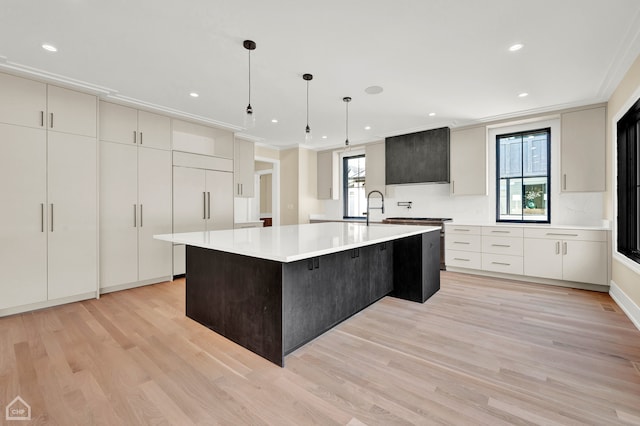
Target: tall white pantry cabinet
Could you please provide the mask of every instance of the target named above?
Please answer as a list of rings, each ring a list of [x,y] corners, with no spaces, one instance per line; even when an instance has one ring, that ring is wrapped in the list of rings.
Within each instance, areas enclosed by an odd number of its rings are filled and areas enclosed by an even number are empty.
[[[7,74],[0,73],[0,182],[0,192],[4,198],[0,214],[0,315],[32,309],[62,302],[89,298],[97,296],[97,232],[98,226],[97,203],[97,97]]]
[[[100,286],[102,293],[171,279],[172,270],[172,249],[170,244],[153,239],[153,234],[163,234],[172,232],[171,203],[172,173],[171,142],[171,118],[107,102],[100,102]]]

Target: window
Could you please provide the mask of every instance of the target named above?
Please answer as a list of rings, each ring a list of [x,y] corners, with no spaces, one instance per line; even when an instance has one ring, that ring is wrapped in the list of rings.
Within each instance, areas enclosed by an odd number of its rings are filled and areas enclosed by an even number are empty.
[[[497,174],[496,220],[506,222],[535,222],[550,223],[550,128],[502,135],[496,136]]]
[[[617,208],[618,212],[617,223],[617,242],[618,252],[640,264],[640,100],[623,116],[617,124],[617,155],[618,159],[617,196]]]
[[[366,209],[365,176],[365,155],[357,155],[359,156],[343,157],[343,170],[344,218],[364,218]]]

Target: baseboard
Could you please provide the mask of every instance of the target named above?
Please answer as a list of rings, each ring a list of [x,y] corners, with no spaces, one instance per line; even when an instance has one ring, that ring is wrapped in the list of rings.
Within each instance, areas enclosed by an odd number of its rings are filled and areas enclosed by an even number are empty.
[[[640,308],[612,279],[609,293],[612,298],[623,311],[636,327],[640,330]]]
[[[129,283],[107,287],[100,287],[100,294],[105,294],[125,290],[131,289],[148,285],[155,284],[162,282],[172,281],[172,276],[168,276],[164,277],[160,277],[153,279],[146,280]]]
[[[0,317],[18,314],[52,307],[61,305],[90,299],[97,298],[97,294],[96,291],[82,294],[58,299],[25,305],[3,309],[0,309]]]

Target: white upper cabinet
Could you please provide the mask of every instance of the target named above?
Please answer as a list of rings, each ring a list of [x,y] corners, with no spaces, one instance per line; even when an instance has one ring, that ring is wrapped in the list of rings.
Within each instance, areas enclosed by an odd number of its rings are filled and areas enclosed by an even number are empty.
[[[332,151],[323,151],[317,153],[317,199],[328,199],[339,200],[339,174],[338,155]],[[381,147],[385,147],[383,143]]]
[[[128,107],[107,102],[100,102],[100,140],[112,142],[131,144],[136,144],[141,146],[169,150],[171,147],[171,118],[160,115]]]
[[[67,89],[49,85],[47,89],[48,94],[47,99],[47,120],[48,130],[59,132],[85,136],[95,138],[97,126],[97,100],[96,96],[90,95]]]
[[[451,182],[450,189],[452,195],[487,195],[487,153],[486,128],[482,126],[468,129],[456,130],[451,130],[450,149],[451,154],[450,159]]]
[[[189,122],[173,119],[172,122],[172,132],[173,150],[191,153],[230,159],[234,159],[234,137],[232,132]]]
[[[562,180],[561,185],[562,192],[600,192],[605,191],[605,166],[606,108],[602,106],[583,110],[570,112],[562,114],[561,124],[562,128],[561,155]]]
[[[46,122],[46,102],[47,88],[46,84],[27,79],[14,76],[8,74],[0,73],[0,122],[3,123],[38,128],[45,128]]]
[[[234,193],[236,197],[242,197],[249,198],[254,197],[255,192],[254,187],[255,159],[254,146],[253,142],[241,139],[236,139],[234,146]]]
[[[385,164],[385,142],[383,141],[379,143],[373,143],[365,145],[365,159],[366,163],[365,184],[366,193],[377,190],[386,195]]]

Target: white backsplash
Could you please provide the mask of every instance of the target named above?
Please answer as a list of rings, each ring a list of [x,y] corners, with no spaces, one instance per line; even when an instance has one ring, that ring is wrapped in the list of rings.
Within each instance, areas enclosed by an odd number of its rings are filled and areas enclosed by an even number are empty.
[[[385,212],[384,216],[377,210],[372,211],[370,220],[377,221],[389,217],[433,217],[452,218],[458,222],[479,223],[495,223],[495,206],[491,196],[450,196],[450,184],[424,184],[422,185],[404,185],[388,186],[385,197]],[[566,194],[557,194],[552,198],[551,219],[553,225],[594,226],[601,226],[603,217],[603,193],[568,193]],[[320,203],[324,208],[324,212],[317,212],[326,219],[342,219],[342,206],[341,201],[325,200]],[[396,203],[412,201],[412,208],[400,207]]]

